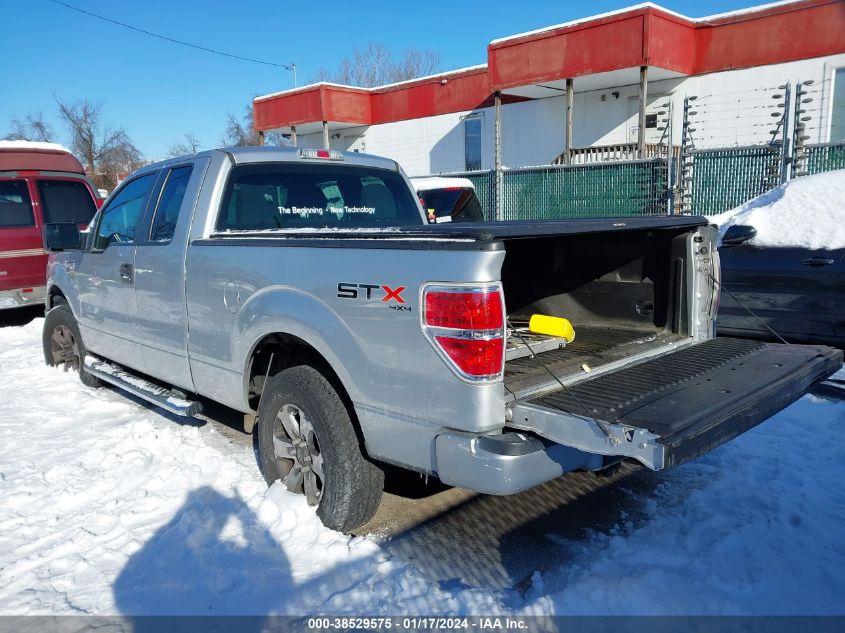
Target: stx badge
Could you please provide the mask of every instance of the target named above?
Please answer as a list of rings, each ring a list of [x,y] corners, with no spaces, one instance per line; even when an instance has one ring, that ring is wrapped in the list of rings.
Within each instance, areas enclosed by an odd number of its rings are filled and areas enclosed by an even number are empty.
[[[381,284],[345,283],[341,282],[337,284],[337,297],[347,299],[360,299],[368,301],[377,300],[384,302],[394,301],[401,305],[406,303],[402,296],[402,292],[406,290],[407,286],[396,286],[394,289],[387,285]]]

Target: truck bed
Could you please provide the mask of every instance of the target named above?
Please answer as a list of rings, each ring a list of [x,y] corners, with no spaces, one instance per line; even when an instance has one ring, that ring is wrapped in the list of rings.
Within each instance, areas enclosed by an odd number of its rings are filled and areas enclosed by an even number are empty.
[[[557,382],[550,372],[558,379],[568,384],[583,379],[587,379],[604,368],[635,356],[645,356],[667,346],[679,346],[687,337],[676,334],[645,329],[630,329],[608,326],[575,326],[576,336],[572,343],[562,348],[508,361],[505,366],[504,382],[507,400],[519,398],[556,386]],[[586,373],[582,365],[588,366],[592,371]]]

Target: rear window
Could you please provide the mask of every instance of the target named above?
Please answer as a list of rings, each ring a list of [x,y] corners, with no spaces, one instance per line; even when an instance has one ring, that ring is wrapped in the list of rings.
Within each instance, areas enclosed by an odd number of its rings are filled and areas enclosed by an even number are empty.
[[[27,227],[35,225],[31,201],[25,181],[0,181],[0,228]]]
[[[96,212],[96,207],[91,193],[85,184],[79,181],[67,180],[38,180],[38,186],[45,223],[66,223],[88,224]]]
[[[422,221],[413,193],[399,173],[386,170],[354,166],[283,163],[235,166],[229,179],[217,224],[217,230],[246,230],[319,228],[350,229],[421,225]]]
[[[451,221],[455,222],[480,221],[484,219],[480,203],[473,189],[463,188],[444,188],[419,192],[421,204],[428,215],[430,222],[433,214],[435,222]]]

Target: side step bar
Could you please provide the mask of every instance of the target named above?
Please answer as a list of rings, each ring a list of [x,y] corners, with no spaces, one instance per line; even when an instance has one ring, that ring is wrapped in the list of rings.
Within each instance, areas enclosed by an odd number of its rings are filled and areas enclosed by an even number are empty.
[[[91,355],[86,355],[84,362],[86,371],[102,381],[108,383],[179,416],[193,417],[203,412],[201,403],[187,399],[183,393],[157,385],[126,370],[119,366],[97,358]]]

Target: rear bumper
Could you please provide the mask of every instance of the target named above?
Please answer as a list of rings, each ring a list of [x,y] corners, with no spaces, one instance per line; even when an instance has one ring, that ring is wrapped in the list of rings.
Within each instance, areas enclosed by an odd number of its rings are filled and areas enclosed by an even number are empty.
[[[435,440],[435,472],[444,483],[487,494],[504,495],[520,492],[574,470],[597,470],[624,457],[633,458],[655,471],[670,468],[700,456],[757,425],[795,401],[842,366],[843,352],[829,347],[768,344],[728,339],[715,339],[567,389],[526,401],[516,401],[509,410],[508,427],[530,433],[508,432],[494,436],[468,434],[455,431],[440,433]]]
[[[6,290],[0,290],[0,310],[22,307],[28,305],[41,304],[45,303],[46,297],[46,286],[35,286],[37,287]]]
[[[506,433],[496,436],[476,436],[454,432],[448,432],[436,436],[435,445],[437,474],[442,483],[492,495],[508,495],[523,491],[556,478],[567,472],[578,470],[599,470],[606,464],[602,456],[588,453],[569,447],[546,443],[536,438],[515,433]]]

